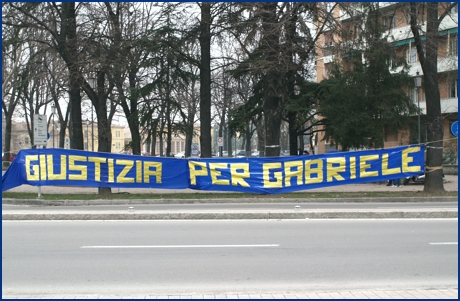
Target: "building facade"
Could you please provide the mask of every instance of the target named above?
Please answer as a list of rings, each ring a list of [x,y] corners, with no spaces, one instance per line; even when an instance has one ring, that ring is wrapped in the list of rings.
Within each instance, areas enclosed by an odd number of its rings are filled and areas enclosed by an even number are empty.
[[[443,20],[440,26],[438,50],[438,77],[444,128],[444,139],[445,153],[452,151],[457,152],[457,140],[450,130],[452,123],[458,120],[458,6],[455,6]],[[333,62],[339,60],[345,70],[349,67],[346,56],[343,51],[338,51],[360,38],[360,34],[364,29],[361,25],[357,25],[355,21],[356,17],[364,9],[361,3],[356,2],[350,3],[341,3],[333,8],[335,3],[322,3],[326,7],[331,8],[333,17],[338,26],[325,33],[320,41],[317,50],[316,65],[317,83],[327,78]],[[381,24],[387,28],[386,36],[395,49],[398,57],[404,57],[410,66],[409,75],[414,77],[423,73],[414,43],[413,35],[410,29],[408,7],[400,2],[378,2],[381,15]],[[422,143],[427,140],[426,126],[424,122],[426,111],[425,92],[423,84],[419,89],[415,85],[407,87],[407,93],[420,108],[421,122],[420,130]],[[409,144],[414,134],[408,129],[397,132],[393,132],[385,130],[385,147],[391,147]],[[337,149],[323,140],[324,132],[319,132],[318,139],[318,153],[324,153]],[[442,10],[441,6],[450,3],[440,3],[440,13]],[[415,121],[419,116],[414,116]]]
[[[32,142],[30,139],[29,132],[27,128],[27,124],[23,122],[12,121],[11,150],[6,150],[3,148],[4,142],[2,139],[2,152],[11,151],[9,152],[16,153],[23,149],[28,149],[32,148]],[[92,124],[90,123],[84,123],[83,128],[84,150],[97,152],[98,148],[98,136],[97,123]],[[124,126],[118,125],[112,125],[111,129],[112,139],[111,153],[120,153],[125,149]],[[52,121],[48,126],[49,139],[47,141],[46,148],[59,148],[59,138],[60,130],[59,125],[57,122],[53,125]],[[64,144],[64,149],[70,149],[70,140],[67,129]],[[2,131],[4,140],[4,123],[2,123]]]

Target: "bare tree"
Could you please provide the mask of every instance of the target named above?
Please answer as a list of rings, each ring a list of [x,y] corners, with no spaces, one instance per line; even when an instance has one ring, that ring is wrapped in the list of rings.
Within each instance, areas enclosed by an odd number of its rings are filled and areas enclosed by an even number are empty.
[[[8,30],[3,28],[2,59],[2,106],[3,116],[5,120],[5,132],[3,149],[4,155],[4,161],[9,161],[10,156],[11,144],[12,118],[16,107],[20,99],[21,88],[24,69],[23,71],[21,62],[22,58],[22,52],[24,47],[22,29],[20,28],[12,28]]]
[[[416,3],[410,2],[410,26],[413,34],[418,55],[422,69],[425,84],[426,104],[426,119],[428,130],[428,140],[426,162],[426,176],[424,190],[426,192],[435,192],[444,191],[443,182],[442,158],[443,152],[443,126],[437,68],[439,32],[442,20],[448,16],[452,8],[459,4],[455,2],[448,4],[435,2],[421,3]],[[426,31],[424,31],[423,20],[426,13]],[[423,42],[422,36],[425,38]]]

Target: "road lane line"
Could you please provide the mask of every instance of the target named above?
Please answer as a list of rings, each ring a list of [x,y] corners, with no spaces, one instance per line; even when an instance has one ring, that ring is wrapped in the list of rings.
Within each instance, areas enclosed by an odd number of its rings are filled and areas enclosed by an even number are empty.
[[[80,248],[234,248],[255,247],[279,247],[279,244],[263,244],[261,245],[160,245],[154,246],[156,245],[146,246],[83,246]]]
[[[431,245],[458,245],[458,242],[438,242],[436,243],[428,243]]]

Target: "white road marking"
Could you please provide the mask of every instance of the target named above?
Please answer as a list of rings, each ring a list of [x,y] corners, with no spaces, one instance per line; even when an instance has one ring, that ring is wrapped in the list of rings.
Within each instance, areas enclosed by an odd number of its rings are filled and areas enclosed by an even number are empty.
[[[255,247],[277,247],[280,245],[278,244],[267,244],[263,245],[160,245],[154,246],[156,245],[146,246],[83,246],[80,248],[234,248]]]
[[[436,243],[428,243],[431,245],[458,245],[458,242],[438,242]]]

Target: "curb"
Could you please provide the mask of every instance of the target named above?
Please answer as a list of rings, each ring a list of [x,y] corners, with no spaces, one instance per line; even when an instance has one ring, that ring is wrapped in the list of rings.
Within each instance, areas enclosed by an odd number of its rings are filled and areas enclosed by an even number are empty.
[[[411,218],[409,219],[421,218],[425,219],[432,218],[458,218],[458,210],[452,210],[424,211],[352,211],[294,212],[224,212],[162,213],[62,213],[44,213],[38,214],[23,213],[2,214],[2,220],[85,220],[206,220],[265,219],[273,219],[277,220],[282,219],[392,219]]]
[[[147,204],[201,204],[224,203],[388,203],[411,202],[458,202],[458,197],[454,196],[439,196],[437,197],[412,197],[390,198],[385,197],[369,198],[281,198],[229,198],[207,199],[144,199],[122,200],[118,199],[104,200],[52,200],[30,199],[20,199],[6,198],[2,199],[2,204],[19,205],[44,206],[79,206],[102,205],[124,205]]]

